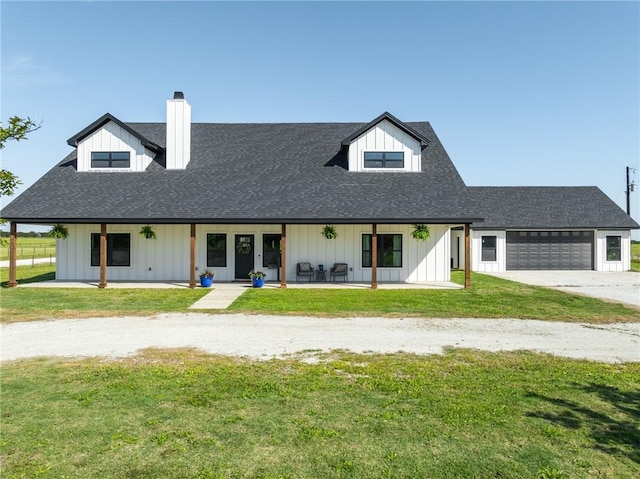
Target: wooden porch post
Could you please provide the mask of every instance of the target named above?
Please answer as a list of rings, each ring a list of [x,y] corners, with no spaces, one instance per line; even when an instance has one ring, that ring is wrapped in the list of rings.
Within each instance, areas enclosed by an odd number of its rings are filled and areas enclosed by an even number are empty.
[[[372,265],[371,276],[372,274],[371,281],[371,289],[377,289],[378,286],[377,281],[377,224],[373,223],[372,226]]]
[[[105,288],[107,285],[107,225],[104,223],[101,224],[100,241],[100,281],[98,287],[101,288]]]
[[[286,224],[282,224],[281,227],[281,270],[282,268],[281,275],[281,283],[280,287],[284,289],[288,288],[287,287],[286,280],[286,265],[287,267],[286,260]]]
[[[17,253],[16,249],[17,237],[17,225],[15,222],[11,222],[10,225],[9,248],[9,278],[8,287],[17,287],[16,270],[16,265]]]
[[[195,271],[196,263],[196,224],[191,224],[190,227],[190,273],[189,288],[194,289],[196,286],[196,275]]]
[[[469,289],[471,287],[470,270],[471,257],[470,254],[470,225],[465,223],[464,228],[464,236],[465,242],[464,246],[465,254],[465,278],[464,285],[465,289]]]

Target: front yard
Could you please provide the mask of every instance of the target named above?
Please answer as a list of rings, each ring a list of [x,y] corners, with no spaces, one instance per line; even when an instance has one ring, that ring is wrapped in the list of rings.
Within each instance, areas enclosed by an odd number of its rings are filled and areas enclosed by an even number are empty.
[[[387,316],[483,318],[498,318],[502,317],[595,323],[634,322],[640,321],[640,310],[618,304],[534,286],[530,286],[480,274],[472,274],[472,288],[468,290],[373,290],[307,289],[249,289],[225,311],[234,312],[334,316]],[[3,267],[0,271],[0,278],[3,282],[1,308],[2,322],[75,317],[135,315],[152,315],[157,313],[187,311],[190,305],[211,290],[205,289],[122,289],[20,288],[6,289],[7,269]],[[18,268],[18,281],[40,281],[53,278],[53,268],[49,265]],[[463,273],[454,271],[451,278],[458,283],[463,283]]]
[[[496,354],[452,349],[443,356],[330,354],[318,355],[314,364],[297,359],[258,361],[209,356],[189,350],[150,351],[127,360],[32,360],[3,364],[1,466],[3,478],[175,478],[186,479],[243,478],[478,478],[605,478],[640,478],[640,363],[608,365],[523,352]]]

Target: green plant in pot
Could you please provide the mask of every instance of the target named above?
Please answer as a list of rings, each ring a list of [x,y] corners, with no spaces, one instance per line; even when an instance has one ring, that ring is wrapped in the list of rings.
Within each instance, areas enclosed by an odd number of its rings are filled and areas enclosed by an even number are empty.
[[[264,272],[252,269],[253,270],[250,270],[248,274],[251,279],[253,287],[255,288],[259,288],[263,286],[264,284],[265,279],[266,275]]]
[[[327,239],[336,239],[338,235],[336,229],[334,225],[325,225],[321,232],[322,235]]]
[[[213,284],[213,279],[215,275],[211,270],[206,269],[199,274],[200,278],[201,286],[205,287],[209,287]]]
[[[62,224],[55,224],[48,233],[50,237],[61,239],[65,239],[70,235],[66,226]]]
[[[430,231],[427,225],[423,224],[413,224],[413,230],[410,235],[415,239],[421,241],[426,241],[430,236]]]
[[[144,225],[146,226],[142,226],[139,232],[139,235],[144,238],[149,239],[156,239],[157,237],[155,231],[154,231],[152,226],[148,225]]]

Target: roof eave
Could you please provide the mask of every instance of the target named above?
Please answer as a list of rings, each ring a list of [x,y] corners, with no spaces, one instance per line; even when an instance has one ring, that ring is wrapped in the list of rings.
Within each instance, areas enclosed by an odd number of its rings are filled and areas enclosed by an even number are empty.
[[[113,122],[120,127],[141,141],[143,146],[157,153],[162,152],[162,147],[155,143],[149,140],[138,132],[109,113],[107,113],[99,118],[88,126],[67,140],[68,144],[73,147],[78,147],[79,142],[109,122]]]
[[[384,112],[373,120],[365,125],[349,136],[342,140],[341,144],[343,148],[351,144],[354,140],[373,127],[384,120],[388,121],[411,136],[419,142],[422,149],[426,148],[430,143],[430,140],[388,112]]]

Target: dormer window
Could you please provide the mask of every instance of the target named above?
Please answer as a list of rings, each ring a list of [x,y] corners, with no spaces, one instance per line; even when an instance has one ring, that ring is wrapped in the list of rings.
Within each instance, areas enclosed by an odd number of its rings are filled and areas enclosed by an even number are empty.
[[[404,168],[404,152],[396,152],[364,152],[364,168]]]
[[[91,168],[130,168],[130,152],[91,152]]]

